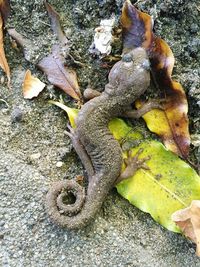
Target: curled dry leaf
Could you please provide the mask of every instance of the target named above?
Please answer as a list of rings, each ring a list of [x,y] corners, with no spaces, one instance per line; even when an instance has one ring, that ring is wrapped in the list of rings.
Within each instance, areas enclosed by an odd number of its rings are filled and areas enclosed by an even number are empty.
[[[23,95],[25,99],[32,99],[33,97],[37,97],[40,92],[44,89],[45,86],[46,85],[42,82],[37,78],[31,75],[31,71],[29,70],[27,70],[25,74],[25,75],[22,87],[23,91]]]
[[[6,74],[8,82],[8,87],[10,87],[10,70],[5,54],[3,40],[3,18],[1,14],[1,11],[0,13],[0,66]]]
[[[166,145],[170,148],[170,140],[174,141],[176,145],[172,151],[185,158],[187,158],[189,152],[190,140],[188,121],[187,112],[188,114],[188,105],[186,95],[180,83],[172,80],[171,76],[174,64],[174,59],[173,54],[166,42],[159,38],[155,36],[154,41],[155,46],[152,46],[149,51],[150,55],[151,65],[154,80],[158,87],[162,90],[161,97],[166,99],[166,103],[163,104],[164,110],[165,115],[171,131],[168,134],[170,139],[166,141]]]
[[[184,235],[190,239],[197,245],[197,249],[196,252],[197,256],[200,256],[200,200],[193,200],[190,206],[184,209],[179,210],[173,213],[172,215],[172,219],[179,227],[182,231]]]
[[[185,158],[187,157],[189,152],[190,138],[188,126],[188,116],[187,118],[188,106],[186,96],[182,86],[177,82],[173,81],[171,77],[174,64],[174,57],[172,51],[165,41],[160,38],[155,36],[152,30],[152,20],[150,16],[136,9],[129,0],[127,0],[123,7],[121,20],[123,31],[124,47],[124,51],[132,49],[135,47],[142,46],[147,50],[151,64],[151,68],[152,76],[156,86],[161,90],[161,98],[167,99],[163,106],[165,111],[159,111],[155,110],[154,113],[157,118],[160,129],[161,123],[168,124],[165,128],[169,131],[164,133],[166,137],[163,137],[166,147],[181,156]],[[161,119],[159,122],[159,117],[162,112],[162,117],[165,117],[165,122]],[[149,121],[147,123],[150,129],[149,124],[154,124],[154,121]],[[160,132],[155,131],[153,132],[160,134]]]
[[[142,116],[146,123],[149,130],[155,133],[160,137],[167,148],[175,153],[179,155],[180,154],[177,145],[176,140],[173,136],[172,131],[165,112],[162,110],[156,109],[152,109],[152,110],[148,112]],[[135,105],[137,109],[142,107],[145,102],[140,101],[142,100],[137,100],[135,103]]]
[[[77,79],[76,72],[68,68],[64,63],[65,61],[64,54],[69,51],[68,40],[62,31],[59,19],[59,15],[49,3],[45,0],[45,6],[51,21],[51,26],[53,33],[57,36],[60,45],[54,45],[52,48],[52,53],[46,57],[41,60],[38,64],[38,66],[43,72],[47,74],[48,80],[54,85],[58,87],[68,94],[73,98],[77,100],[81,100],[81,95]]]
[[[38,66],[45,74],[46,72],[49,82],[63,90],[65,92],[72,97],[77,100],[81,100],[81,94],[79,89],[79,85],[78,85],[76,73],[75,71],[70,69],[64,65],[64,59],[60,53],[60,49],[58,45],[54,45],[52,49],[52,54],[51,54],[44,58],[38,63]]]

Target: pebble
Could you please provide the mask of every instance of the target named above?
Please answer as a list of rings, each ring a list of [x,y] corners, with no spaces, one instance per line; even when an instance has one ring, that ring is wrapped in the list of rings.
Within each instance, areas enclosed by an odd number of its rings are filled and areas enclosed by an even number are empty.
[[[23,117],[23,111],[18,107],[14,107],[11,113],[11,120],[13,123],[22,121]]]
[[[41,157],[41,153],[38,152],[38,153],[31,154],[29,157],[30,161],[33,161],[39,159]]]
[[[63,162],[62,161],[58,161],[56,164],[56,167],[59,168],[63,166]]]

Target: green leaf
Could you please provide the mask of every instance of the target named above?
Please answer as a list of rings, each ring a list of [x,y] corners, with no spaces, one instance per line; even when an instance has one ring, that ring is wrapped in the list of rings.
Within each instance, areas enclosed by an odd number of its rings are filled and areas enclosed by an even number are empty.
[[[109,124],[109,128],[117,140],[121,143],[125,140],[133,141],[136,139],[140,140],[141,144],[131,150],[134,156],[140,148],[143,148],[143,152],[138,156],[141,158],[150,156],[150,159],[146,162],[150,170],[139,169],[134,176],[121,182],[116,186],[119,193],[132,204],[143,211],[151,214],[155,221],[156,221],[169,230],[176,232],[181,232],[180,230],[171,219],[171,215],[178,210],[187,207],[191,204],[192,200],[196,200],[200,199],[200,178],[196,172],[187,164],[177,156],[168,150],[159,142],[151,140],[149,141],[142,140],[142,135],[141,133],[135,131],[122,120],[117,118],[112,120]],[[51,102],[64,109],[68,115],[73,128],[75,126],[75,118],[78,114],[78,110],[69,108],[58,102]],[[123,155],[126,159],[126,154],[124,151]]]

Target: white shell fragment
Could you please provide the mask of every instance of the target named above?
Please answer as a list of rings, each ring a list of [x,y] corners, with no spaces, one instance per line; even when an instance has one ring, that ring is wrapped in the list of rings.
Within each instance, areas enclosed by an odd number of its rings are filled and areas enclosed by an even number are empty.
[[[200,134],[192,134],[191,137],[191,141],[192,145],[194,145],[196,147],[200,147]]]
[[[101,52],[99,53],[105,56],[110,54],[111,50],[111,44],[113,39],[112,32],[113,27],[115,22],[115,18],[114,16],[110,19],[101,20],[100,25],[100,26],[95,29],[94,41],[90,48],[90,50],[92,53],[96,53]]]

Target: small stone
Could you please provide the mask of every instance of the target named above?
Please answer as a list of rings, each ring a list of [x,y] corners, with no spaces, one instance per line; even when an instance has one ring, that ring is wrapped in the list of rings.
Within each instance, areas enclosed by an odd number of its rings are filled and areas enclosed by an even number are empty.
[[[0,231],[0,240],[4,238],[4,233],[1,233]]]
[[[3,76],[1,76],[0,81],[1,84],[4,84],[5,80],[5,77]]]
[[[200,147],[200,134],[192,134],[191,137],[191,141],[192,145],[194,145],[196,147]]]
[[[20,122],[22,120],[23,116],[23,112],[19,107],[15,107],[11,113],[11,120],[13,123],[18,122]]]
[[[66,256],[64,255],[62,255],[61,258],[62,261],[66,259]]]
[[[63,163],[62,161],[58,161],[56,164],[57,169],[58,168],[62,167]]]
[[[31,154],[30,157],[29,157],[31,161],[33,161],[39,159],[41,157],[41,153],[33,153],[35,154]]]
[[[3,221],[0,221],[0,227],[1,227],[5,225],[5,221],[1,220]]]
[[[167,12],[169,8],[167,4],[165,3],[161,3],[160,5],[160,9],[162,12],[167,13]]]
[[[196,24],[192,24],[190,27],[190,32],[194,33],[198,32],[198,25]]]
[[[62,147],[58,149],[59,157],[58,159],[61,160],[63,160],[67,155],[68,154],[70,153],[70,148],[68,147]]]

